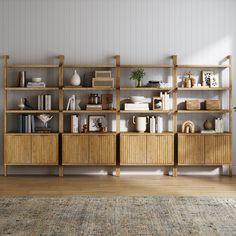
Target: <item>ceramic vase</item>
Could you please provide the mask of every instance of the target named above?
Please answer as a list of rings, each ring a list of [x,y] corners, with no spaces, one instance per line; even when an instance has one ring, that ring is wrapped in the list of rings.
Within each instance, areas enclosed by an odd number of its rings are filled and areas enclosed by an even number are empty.
[[[76,70],[75,70],[71,78],[71,85],[75,86],[79,86],[81,82],[81,79],[79,75]]]

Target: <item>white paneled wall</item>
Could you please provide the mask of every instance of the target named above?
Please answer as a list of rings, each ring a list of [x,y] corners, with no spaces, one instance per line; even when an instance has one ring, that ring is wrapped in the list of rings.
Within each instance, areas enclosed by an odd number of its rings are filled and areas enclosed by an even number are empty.
[[[178,54],[178,63],[206,63],[211,64],[218,63],[225,55],[232,54],[236,59],[236,29],[235,25],[236,19],[236,0],[230,0],[19,0],[0,0],[0,55],[9,54],[12,62],[43,63],[52,61],[54,56],[64,53],[67,63],[99,63],[108,62],[113,55],[120,54],[122,63],[169,63],[169,55]],[[3,102],[0,103],[1,115],[0,132],[3,133]],[[46,169],[31,169],[26,170],[38,173],[44,173]],[[233,60],[233,75],[235,75],[236,60]],[[235,143],[236,129],[234,124],[233,143]],[[236,165],[236,149],[234,144],[234,162]],[[233,89],[233,106],[235,102],[236,96]],[[1,155],[2,160],[2,135],[0,141]],[[159,173],[159,170],[151,169],[151,173]],[[73,168],[68,171],[75,173],[77,169]],[[206,173],[217,173],[209,169]],[[1,89],[1,102],[3,98],[3,90]],[[141,174],[146,169],[138,169]],[[92,168],[92,172],[101,171]],[[188,169],[184,172],[188,172],[192,169]],[[1,88],[3,84],[1,79]],[[234,115],[234,123],[236,120]],[[22,170],[14,169],[22,172]],[[2,67],[0,73],[2,74]]]

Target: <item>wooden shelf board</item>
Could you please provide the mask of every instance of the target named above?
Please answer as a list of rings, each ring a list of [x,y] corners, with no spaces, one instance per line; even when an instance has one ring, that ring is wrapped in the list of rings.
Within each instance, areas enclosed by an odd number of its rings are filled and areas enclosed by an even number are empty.
[[[59,88],[57,87],[53,87],[37,88],[30,88],[24,87],[26,88],[12,87],[6,87],[5,90],[10,91],[44,91],[55,90],[59,90]]]
[[[220,91],[227,90],[230,88],[226,87],[212,88],[204,88],[198,87],[200,88],[178,88],[178,91]]]
[[[119,66],[122,68],[173,68],[173,66],[172,65],[162,64],[123,64]]]
[[[155,133],[143,132],[145,133],[133,132],[122,132],[119,134],[124,135],[138,135],[136,136],[143,135],[158,136],[173,135],[175,134],[172,132]]]
[[[127,91],[133,91],[131,90],[138,91],[143,91],[141,90],[146,91],[169,91],[175,89],[173,88],[160,88],[144,87],[139,88],[131,87],[122,87],[124,88],[120,88],[120,90]]]
[[[69,114],[73,113],[71,114],[76,113],[116,113],[116,110],[99,110],[95,111],[81,110],[74,110],[76,111],[68,110],[63,110],[63,113],[67,113]]]
[[[6,132],[8,133],[4,133],[4,135],[12,135],[17,136],[22,135],[23,136],[28,135],[32,135],[32,136],[36,135],[45,136],[51,136],[49,135],[53,136],[57,135],[58,137],[59,133],[52,133],[54,132],[48,133],[36,133],[38,132],[32,133],[24,133],[10,132]]]
[[[231,111],[227,109],[223,109],[221,110],[177,110],[178,113],[227,113]]]
[[[45,64],[12,64],[8,65],[8,68],[59,68],[59,65]]]
[[[109,90],[113,91],[116,89],[114,88],[102,88],[101,86],[101,88],[85,87],[68,86],[67,86],[65,87],[64,87],[61,89],[68,91],[72,91],[79,90],[84,91],[82,90],[87,91],[95,90],[98,91],[109,91]]]
[[[65,64],[64,67],[67,68],[116,68],[116,66],[112,64]]]
[[[146,111],[140,110],[135,110],[127,111],[121,110],[120,113],[128,113],[126,114],[133,113],[173,113],[173,110],[164,111],[162,110],[163,111],[149,110],[144,110]]]
[[[204,136],[208,135],[212,135],[217,136],[227,135],[231,136],[233,134],[229,132],[219,133],[202,133],[198,132],[194,133],[186,133],[178,132],[178,135],[181,136],[186,136],[193,135],[200,136],[204,135]]]
[[[182,164],[178,163],[178,166],[209,166],[207,167],[213,166],[217,166],[228,165],[231,163],[227,163],[215,164]]]
[[[106,163],[97,164],[89,163],[72,163],[68,164],[66,163],[62,163],[63,166],[116,166],[116,163],[111,164],[111,163],[106,164]]]
[[[96,135],[94,136],[101,135],[116,135],[116,132],[95,132],[79,133],[75,133],[65,132],[61,134],[64,136],[81,136],[92,135],[90,136]]]
[[[5,164],[3,165],[12,166],[58,166],[59,165],[59,161],[58,163],[50,164],[45,163],[45,164],[40,163],[34,164],[28,163],[30,164],[24,163],[26,164],[17,164],[19,163],[13,164]]]
[[[20,113],[18,114],[25,113],[59,113],[59,110],[6,110],[6,113]]]
[[[168,166],[173,166],[174,164],[175,163],[167,164],[146,164],[140,163],[142,164],[136,163],[134,164],[120,164],[120,166],[134,166],[132,167],[139,166],[151,167],[154,166],[163,166],[161,167]]]
[[[203,65],[205,64],[201,65],[195,65],[197,64],[193,65],[195,64],[191,65],[184,64],[182,65],[176,65],[177,68],[228,68],[231,66],[229,65]]]

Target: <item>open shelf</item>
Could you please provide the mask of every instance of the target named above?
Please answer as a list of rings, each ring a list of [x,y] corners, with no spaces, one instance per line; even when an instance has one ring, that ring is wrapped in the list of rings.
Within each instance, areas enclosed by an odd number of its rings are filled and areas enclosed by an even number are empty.
[[[184,64],[182,65],[176,65],[177,68],[201,68],[199,69],[204,68],[228,68],[231,66],[229,65],[200,65],[194,64],[196,65],[192,64],[194,65],[186,65],[188,64],[184,65]]]
[[[139,88],[133,87],[122,87],[124,88],[120,88],[120,90],[127,91],[170,91],[174,89],[175,88],[160,88],[144,87]]]
[[[116,113],[116,110],[96,110],[92,111],[86,110],[63,110],[63,113],[73,114],[78,113]]]
[[[79,136],[89,135],[93,136],[93,135],[97,136],[98,135],[116,135],[116,132],[94,132],[80,133],[76,133],[64,132],[63,135]]]
[[[22,135],[24,136],[29,135],[39,135],[46,136],[55,135],[59,135],[59,133],[55,132],[50,132],[46,133],[48,132],[43,133],[41,132],[27,133],[10,132],[6,132],[8,133],[4,133],[4,135],[17,135],[15,136]]]
[[[102,88],[87,87],[81,87],[71,86],[68,86],[61,88],[66,91],[77,91],[75,90],[82,91],[94,91],[92,90],[97,91],[113,91],[116,89],[114,88],[107,88],[103,87],[105,88],[100,87]]]
[[[229,90],[229,87],[225,87],[211,88],[204,88],[198,87],[200,88],[195,87],[197,88],[177,88],[179,92],[180,91],[222,91]]]
[[[161,135],[174,135],[174,133],[173,132],[169,132],[155,133],[146,132],[142,133],[138,132],[121,132],[121,135],[158,135],[156,136]]]
[[[7,66],[9,67],[7,68],[59,68],[59,65],[55,65],[51,64],[52,65],[48,64],[11,64]]]
[[[173,68],[173,65],[163,64],[123,64],[119,66],[122,68]]]
[[[194,113],[228,113],[231,111],[228,109],[222,109],[220,110],[177,110],[178,113],[191,113],[189,114]]]
[[[6,110],[6,113],[17,113],[22,114],[20,113],[24,114],[23,113],[29,114],[27,113],[59,113],[59,110]]]
[[[123,111],[125,110],[121,110],[120,113],[128,113],[126,114],[133,113],[152,113],[150,114],[155,113],[173,113],[173,110],[166,110],[168,111],[164,110],[159,110],[161,111],[153,110],[131,110],[125,111],[127,110]]]
[[[67,68],[116,68],[116,65],[110,64],[65,64],[64,67]]]
[[[59,88],[57,87],[53,87],[37,88],[33,88],[21,87],[23,88],[17,87],[6,87],[5,90],[10,91],[46,91],[55,90],[59,90]]]

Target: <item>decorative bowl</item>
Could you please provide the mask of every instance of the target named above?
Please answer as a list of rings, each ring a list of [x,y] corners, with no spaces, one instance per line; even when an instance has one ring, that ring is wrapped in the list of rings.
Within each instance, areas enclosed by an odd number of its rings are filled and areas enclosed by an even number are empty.
[[[37,82],[38,83],[42,81],[42,78],[38,77],[34,77],[36,78],[32,78],[32,82]]]
[[[146,100],[147,99],[143,96],[131,96],[129,97],[131,101],[131,102],[136,103],[144,103]]]

